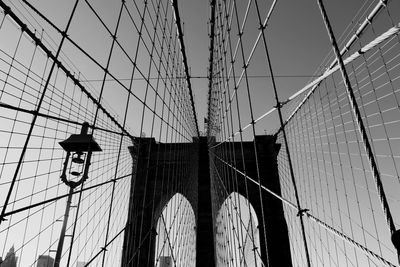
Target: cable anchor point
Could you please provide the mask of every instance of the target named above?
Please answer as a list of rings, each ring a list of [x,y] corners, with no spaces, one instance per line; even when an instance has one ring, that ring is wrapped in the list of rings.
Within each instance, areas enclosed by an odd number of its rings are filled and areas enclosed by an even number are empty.
[[[308,213],[309,211],[309,209],[300,209],[297,214],[296,216],[301,217],[303,216],[303,213]]]
[[[281,101],[277,102],[277,104],[273,107],[277,108],[281,108],[289,102],[291,101],[288,99],[284,101]]]

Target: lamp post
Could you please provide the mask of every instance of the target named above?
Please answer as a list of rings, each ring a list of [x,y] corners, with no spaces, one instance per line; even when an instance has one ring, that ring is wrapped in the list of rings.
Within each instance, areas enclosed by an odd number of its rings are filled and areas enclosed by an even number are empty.
[[[92,152],[103,151],[94,139],[93,136],[88,134],[89,123],[85,122],[82,126],[80,134],[74,134],[65,140],[58,143],[67,152],[63,166],[63,170],[60,178],[69,188],[69,192],[66,205],[63,222],[57,249],[55,260],[54,267],[59,267],[60,263],[63,246],[65,235],[74,188],[82,184],[88,177],[88,172],[90,164]]]

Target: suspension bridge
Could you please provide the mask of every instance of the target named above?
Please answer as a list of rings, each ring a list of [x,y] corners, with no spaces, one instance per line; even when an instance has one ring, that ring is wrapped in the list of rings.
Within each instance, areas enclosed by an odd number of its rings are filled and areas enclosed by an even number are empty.
[[[0,0],[0,266],[293,266],[399,266],[400,234],[400,2],[395,0],[340,1],[315,0],[308,1],[210,0],[205,3],[208,14],[188,10],[185,1],[169,0],[78,0],[64,1]],[[196,17],[205,17],[206,35],[200,38],[187,30]],[[199,55],[193,44],[205,40],[207,53]],[[199,61],[204,74],[193,70]],[[201,103],[201,90],[206,100]]]

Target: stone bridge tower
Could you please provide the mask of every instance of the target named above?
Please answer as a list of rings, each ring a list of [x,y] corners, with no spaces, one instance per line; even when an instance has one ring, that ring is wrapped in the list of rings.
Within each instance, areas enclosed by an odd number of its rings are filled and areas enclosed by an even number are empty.
[[[196,219],[196,267],[215,266],[215,257],[214,234],[215,223],[212,214],[212,206],[217,207],[223,203],[225,199],[218,199],[216,204],[211,202],[211,183],[210,174],[215,176],[215,171],[210,164],[211,159],[217,164],[224,164],[212,157],[219,154],[217,150],[213,150],[209,154],[207,137],[194,138],[192,143],[180,143],[170,144],[156,143],[153,138],[137,138],[129,149],[134,161],[128,217],[124,238],[122,266],[153,266],[155,255],[156,225],[163,208],[173,195],[180,193],[186,197],[193,207]],[[285,220],[281,201],[266,192],[262,192],[264,206],[263,210],[266,220],[265,230],[261,223],[259,229],[262,262],[269,262],[270,266],[292,266],[287,225]],[[259,168],[262,185],[280,195],[280,188],[276,157],[279,152],[280,145],[275,143],[275,139],[271,136],[257,136],[256,141],[258,154]],[[243,142],[243,147],[247,176],[256,177],[256,165],[253,142]],[[248,183],[249,200],[255,211],[259,221],[261,221],[261,205],[259,197],[258,184]],[[236,166],[239,170],[243,169],[241,157],[241,143],[235,143],[231,146],[237,160]],[[244,187],[245,176],[238,174],[238,193],[245,196]],[[169,190],[165,183],[172,184],[180,183],[182,185],[176,190]],[[262,237],[266,232],[267,240],[266,245]],[[166,171],[173,174],[166,176]],[[214,186],[224,186],[218,183]],[[227,192],[226,197],[232,192]]]

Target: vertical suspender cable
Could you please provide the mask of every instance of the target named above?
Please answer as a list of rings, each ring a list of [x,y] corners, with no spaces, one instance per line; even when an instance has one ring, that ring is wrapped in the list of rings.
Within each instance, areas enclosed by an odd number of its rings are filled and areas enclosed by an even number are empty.
[[[183,37],[183,31],[181,25],[180,15],[178,5],[178,0],[171,0],[173,8],[174,14],[177,30],[182,57],[185,72],[186,80],[189,92],[192,109],[195,126],[196,128],[196,132],[197,136],[200,136],[196,112],[195,108],[193,95],[191,83],[190,78],[189,70],[185,48]]]
[[[0,223],[5,220],[4,217],[13,189],[17,179],[18,174],[22,165],[23,160],[31,138],[34,126],[35,126],[39,111],[42,105],[46,93],[50,83],[50,80],[53,74],[55,67],[59,64],[57,60],[61,51],[62,47],[67,36],[67,33],[70,26],[78,4],[79,0],[75,2],[68,21],[66,27],[64,31],[54,59],[45,84],[35,112],[32,121],[22,150],[10,185],[0,216]],[[9,14],[10,8],[3,3],[5,14]],[[26,27],[21,29],[25,32]]]
[[[400,245],[399,230],[396,230],[393,218],[391,214],[390,208],[387,200],[378,168],[368,136],[362,118],[348,75],[336,41],[332,28],[330,23],[322,0],[317,0],[320,10],[322,16],[334,51],[339,65],[347,93],[348,98],[355,118],[357,123],[358,129],[361,135],[368,159],[374,178],[379,197],[386,219],[389,229],[392,235],[392,241],[398,252],[399,261],[400,259],[399,255]]]
[[[303,214],[306,210],[301,208],[299,196],[297,187],[294,175],[294,172],[290,154],[286,132],[282,113],[281,108],[282,103],[279,100],[278,92],[272,68],[269,52],[265,35],[264,30],[263,30],[267,25],[260,25],[262,31],[262,35],[264,47],[269,70],[271,75],[271,79],[276,101],[276,106],[278,113],[284,140],[286,153],[287,155],[290,173],[291,178],[293,185],[298,213],[300,220],[303,241],[306,257],[308,267],[311,267],[311,263],[310,258],[305,231],[304,223]]]

